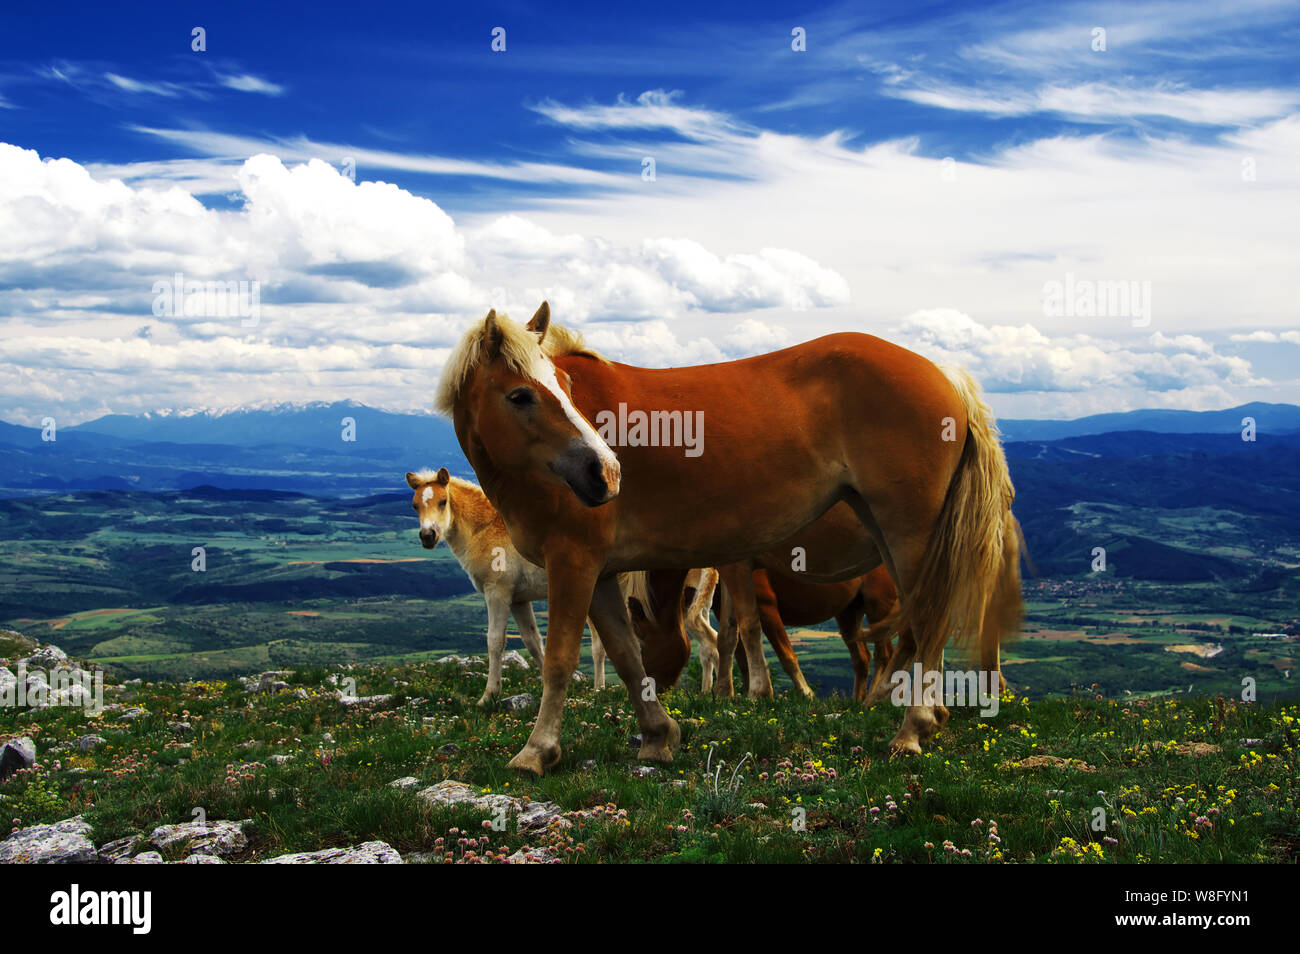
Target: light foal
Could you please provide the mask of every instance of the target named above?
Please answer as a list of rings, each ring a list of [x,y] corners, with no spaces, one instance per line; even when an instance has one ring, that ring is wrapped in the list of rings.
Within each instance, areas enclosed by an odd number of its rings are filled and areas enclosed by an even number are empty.
[[[512,545],[503,521],[479,487],[468,481],[451,477],[446,467],[436,471],[408,472],[405,479],[414,492],[412,504],[420,519],[420,540],[425,549],[433,549],[443,539],[477,590],[483,594],[488,610],[488,683],[477,705],[486,706],[500,694],[508,617],[513,615],[525,646],[538,666],[544,668],[544,647],[531,602],[547,598],[546,570],[525,560]],[[605,684],[605,655],[599,636],[592,626],[593,686],[601,690]]]
[[[547,568],[550,621],[541,704],[528,742],[509,764],[539,774],[561,759],[560,731],[565,697],[577,661],[584,620],[590,615],[629,694],[641,728],[641,758],[670,761],[681,731],[664,710],[646,673],[616,574],[622,571],[724,566],[767,552],[841,502],[848,503],[874,541],[874,562],[845,568],[841,580],[885,564],[901,595],[899,631],[911,633],[910,649],[895,656],[894,668],[938,670],[949,637],[975,642],[1003,559],[1003,519],[1014,493],[990,414],[968,374],[944,372],[923,357],[866,334],[836,334],[755,358],[706,366],[652,370],[609,362],[583,346],[576,334],[551,325],[545,302],[526,329],[492,312],[468,331],[446,361],[435,406],[451,417],[462,448],[523,557]],[[708,425],[694,457],[670,441],[632,442],[614,451],[590,423],[620,407],[693,414]],[[934,704],[909,705],[891,748],[912,753],[940,727]],[[680,601],[671,609],[680,629]]]

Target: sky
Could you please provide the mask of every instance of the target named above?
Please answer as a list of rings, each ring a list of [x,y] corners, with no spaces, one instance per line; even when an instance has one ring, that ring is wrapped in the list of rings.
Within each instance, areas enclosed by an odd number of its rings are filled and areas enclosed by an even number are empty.
[[[525,320],[542,301],[611,358],[656,367],[732,360],[843,330],[869,332],[975,374],[1000,417],[1060,418],[1152,407],[1215,409],[1257,400],[1300,402],[1300,21],[1296,3],[806,3],[568,5],[476,4],[452,11],[431,3],[268,5],[229,0],[87,8],[52,2],[0,12],[0,419],[35,426],[47,415],[66,425],[113,413],[351,400],[395,410],[429,410],[442,362],[461,333],[493,307]]]

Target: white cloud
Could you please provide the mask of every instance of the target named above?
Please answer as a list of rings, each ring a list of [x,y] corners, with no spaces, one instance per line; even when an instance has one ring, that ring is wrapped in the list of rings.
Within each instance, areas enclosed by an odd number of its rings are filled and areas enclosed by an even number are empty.
[[[235,90],[273,96],[282,95],[285,91],[283,86],[247,73],[235,75],[223,75],[218,77],[218,81],[224,86]]]

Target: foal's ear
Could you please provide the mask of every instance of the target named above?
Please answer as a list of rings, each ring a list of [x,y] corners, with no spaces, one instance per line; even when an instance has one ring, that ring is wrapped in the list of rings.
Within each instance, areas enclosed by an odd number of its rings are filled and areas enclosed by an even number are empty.
[[[444,467],[438,471],[435,479],[438,484],[445,486],[449,484],[450,476],[448,469]]]
[[[534,333],[538,336],[539,343],[544,341],[549,326],[550,318],[550,313],[548,301],[543,301],[537,311],[527,325],[527,330]]]
[[[416,474],[408,471],[405,475],[406,482],[413,489],[418,489],[421,483]]]
[[[484,333],[490,352],[494,356],[500,352],[504,339],[504,333],[498,322],[495,309],[491,309],[486,317],[484,327]]]

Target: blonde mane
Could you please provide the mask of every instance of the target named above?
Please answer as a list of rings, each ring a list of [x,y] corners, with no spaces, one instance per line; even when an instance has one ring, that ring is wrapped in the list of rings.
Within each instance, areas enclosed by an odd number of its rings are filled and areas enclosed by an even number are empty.
[[[581,333],[553,323],[549,325],[543,343],[539,344],[536,335],[503,314],[495,314],[495,323],[502,336],[500,355],[510,369],[526,375],[539,356],[551,359],[568,355],[583,355],[607,363],[606,358],[586,346]],[[487,357],[488,338],[486,317],[481,323],[470,328],[448,357],[435,395],[435,411],[450,417],[456,401],[468,377]]]

